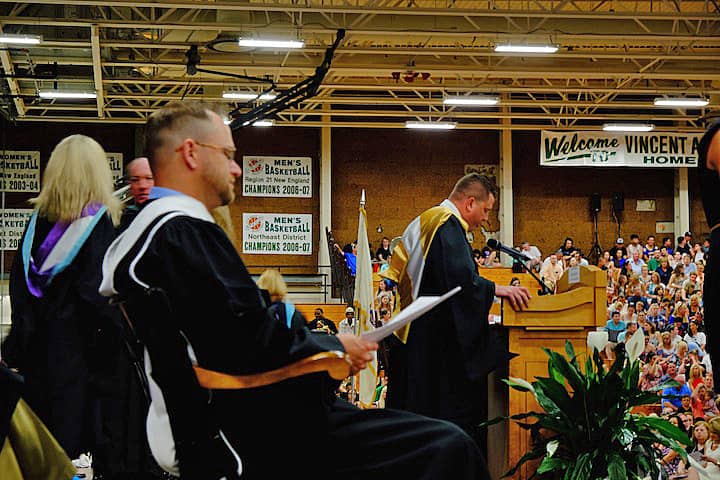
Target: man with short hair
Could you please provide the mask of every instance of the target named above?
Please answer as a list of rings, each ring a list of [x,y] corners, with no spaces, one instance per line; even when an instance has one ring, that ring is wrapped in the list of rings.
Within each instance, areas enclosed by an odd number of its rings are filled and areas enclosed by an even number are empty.
[[[662,244],[662,248],[665,248],[668,255],[672,255],[674,252],[672,241],[671,237],[663,237]]]
[[[462,288],[459,293],[397,332],[390,350],[389,367],[390,386],[387,407],[404,409],[451,421],[471,433],[484,451],[486,433],[477,427],[487,418],[487,374],[498,366],[507,364],[508,354],[489,327],[488,316],[495,296],[508,300],[512,307],[521,309],[527,306],[529,295],[527,288],[496,284],[478,275],[466,234],[486,221],[495,203],[497,188],[488,177],[478,174],[469,174],[459,179],[448,198],[439,205],[424,212],[409,224],[394,252],[389,269],[381,275],[397,283],[399,304],[403,309],[421,295],[441,295],[458,286]]]
[[[339,324],[339,334],[347,334],[354,335],[356,326],[355,321],[355,313],[353,307],[348,306],[345,311],[345,317]]]
[[[132,198],[131,203],[128,204],[123,212],[119,228],[121,232],[130,224],[139,211],[141,205],[145,203],[149,198],[149,194],[154,184],[154,179],[147,157],[138,157],[128,163],[125,167],[126,176],[129,186],[129,192]]]
[[[623,238],[617,238],[615,246],[612,247],[609,252],[610,254],[610,258],[614,260],[616,259],[616,253],[619,249],[622,253],[622,257],[627,257],[628,253],[627,248],[625,247]],[[616,267],[620,267],[617,264]]]
[[[632,254],[631,259],[629,262],[631,266],[633,272],[639,276],[642,272],[642,268],[646,263],[641,259],[640,254],[636,249]]]
[[[659,247],[655,244],[655,235],[648,235],[646,240],[646,244],[643,250],[643,254],[646,259],[650,259],[655,252],[659,252]]]
[[[678,236],[677,239],[676,247],[675,252],[679,252],[682,254],[690,254],[690,245],[688,244],[685,236]]]
[[[639,256],[642,260],[643,254],[643,246],[641,245],[639,236],[636,234],[631,234],[631,239],[630,243],[627,248],[628,254],[631,258],[634,253],[638,253]]]
[[[409,413],[359,409],[337,398],[324,384],[321,376],[307,376],[254,389],[200,388],[193,365],[228,375],[251,374],[273,370],[316,353],[337,350],[344,351],[353,375],[366,366],[378,344],[353,335],[313,335],[303,327],[297,333],[269,316],[264,298],[226,234],[214,222],[208,210],[233,202],[236,180],[241,174],[232,135],[219,114],[207,105],[195,102],[172,102],[150,115],[146,128],[146,145],[156,182],[148,201],[130,226],[112,245],[104,259],[102,293],[120,300],[144,342],[152,403],[148,420],[148,435],[155,456],[165,469],[184,479],[284,478],[302,472],[320,478],[424,478],[484,478],[480,453],[470,438],[456,426]],[[324,452],[331,461],[307,463],[306,452],[297,446],[304,443],[324,445]]]
[[[333,334],[338,334],[338,329],[334,322],[324,317],[324,313],[323,309],[319,307],[314,310],[314,319],[308,323],[308,328],[311,330],[323,330],[327,329]]]

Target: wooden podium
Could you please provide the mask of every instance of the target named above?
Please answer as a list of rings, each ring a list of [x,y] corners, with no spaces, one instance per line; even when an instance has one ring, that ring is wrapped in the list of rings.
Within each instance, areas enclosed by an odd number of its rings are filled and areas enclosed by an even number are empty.
[[[508,304],[504,305],[502,318],[503,324],[508,330],[510,351],[519,355],[510,361],[509,375],[531,381],[537,376],[547,376],[547,356],[540,348],[545,347],[565,354],[565,340],[571,340],[576,353],[587,352],[587,334],[606,324],[606,272],[594,266],[586,267],[574,267],[567,270],[558,284],[558,294],[543,296],[532,295],[529,308],[522,312],[513,310]],[[513,466],[531,447],[529,434],[514,422],[508,422],[508,467]],[[532,395],[509,389],[509,416],[540,409]],[[526,465],[514,478],[526,480],[529,476],[528,469]]]

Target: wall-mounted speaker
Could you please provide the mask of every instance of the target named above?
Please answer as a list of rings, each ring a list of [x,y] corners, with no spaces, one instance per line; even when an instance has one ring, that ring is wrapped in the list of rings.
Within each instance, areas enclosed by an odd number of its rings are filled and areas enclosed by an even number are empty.
[[[596,213],[601,211],[601,197],[600,193],[592,193],[591,197],[590,198],[590,209],[591,211]]]
[[[613,195],[612,200],[613,210],[616,212],[622,212],[624,209],[624,194],[621,192],[614,192]]]

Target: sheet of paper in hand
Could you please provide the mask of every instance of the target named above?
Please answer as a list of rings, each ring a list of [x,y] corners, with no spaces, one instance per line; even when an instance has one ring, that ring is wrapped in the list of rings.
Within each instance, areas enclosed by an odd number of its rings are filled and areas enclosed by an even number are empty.
[[[383,326],[362,334],[362,338],[371,341],[380,341],[388,336],[411,321],[416,319],[444,301],[456,294],[462,289],[458,286],[441,296],[420,296],[414,302],[404,309],[389,322]]]

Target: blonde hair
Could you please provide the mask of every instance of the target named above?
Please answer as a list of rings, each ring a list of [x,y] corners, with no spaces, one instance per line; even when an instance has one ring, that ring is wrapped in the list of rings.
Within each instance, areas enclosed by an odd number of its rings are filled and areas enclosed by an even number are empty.
[[[236,235],[230,212],[228,205],[224,205],[210,210],[210,213],[218,226],[219,226],[229,238],[234,245],[236,242]]]
[[[287,286],[279,271],[275,269],[266,269],[258,280],[257,284],[259,288],[267,290],[271,297],[276,296],[282,299],[287,295]]]
[[[51,222],[71,222],[80,217],[84,208],[92,203],[99,203],[106,206],[114,224],[118,223],[121,212],[121,203],[113,194],[113,186],[112,175],[105,151],[96,141],[86,136],[77,134],[65,138],[59,142],[52,152],[44,173],[41,191],[37,197],[31,199],[30,203],[38,210],[39,216],[47,218]]]
[[[716,435],[720,436],[720,417],[717,416],[712,418],[707,422],[709,427],[709,433],[713,433]]]

